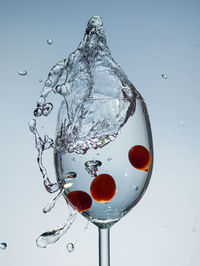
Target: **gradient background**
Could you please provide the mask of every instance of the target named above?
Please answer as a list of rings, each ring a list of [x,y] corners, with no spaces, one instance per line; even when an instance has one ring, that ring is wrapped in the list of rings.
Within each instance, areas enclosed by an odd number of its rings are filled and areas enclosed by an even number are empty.
[[[35,243],[36,237],[64,221],[67,216],[65,201],[61,199],[51,213],[44,215],[41,210],[53,196],[44,191],[41,175],[37,166],[33,135],[28,130],[28,121],[33,117],[32,112],[42,87],[39,79],[45,80],[51,67],[60,60],[68,57],[69,53],[76,49],[83,36],[88,19],[95,14],[103,18],[108,43],[114,58],[146,100],[151,120],[154,141],[155,159],[152,179],[145,195],[135,208],[111,230],[111,265],[142,266],[200,266],[200,176],[199,172],[200,162],[200,122],[199,118],[200,76],[200,1],[191,0],[173,1],[136,1],[132,0],[114,1],[49,1],[6,1],[0,0],[0,47],[1,99],[0,110],[1,116],[0,145],[1,149],[0,208],[0,242],[7,242],[8,248],[4,251],[0,251],[0,266],[41,266],[82,265],[93,266],[98,264],[97,228],[91,224],[87,230],[82,229],[87,221],[80,216],[69,232],[60,241],[46,249],[38,249]],[[45,122],[45,127],[50,136],[54,135],[56,110]],[[51,153],[45,157],[50,177],[54,175]],[[66,249],[66,244],[75,239],[79,237],[75,250],[70,254]],[[28,72],[27,76],[19,76],[17,72],[25,68]],[[50,47],[46,42],[49,37],[54,41]],[[160,77],[164,73],[168,75],[168,80]]]

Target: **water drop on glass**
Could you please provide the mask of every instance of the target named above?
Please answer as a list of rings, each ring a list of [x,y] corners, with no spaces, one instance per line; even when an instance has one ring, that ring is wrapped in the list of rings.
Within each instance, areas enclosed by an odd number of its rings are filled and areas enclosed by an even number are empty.
[[[51,112],[53,108],[53,105],[50,103],[46,103],[43,107],[43,114],[44,116],[48,116]]]
[[[169,77],[165,74],[162,74],[162,78],[167,79]]]
[[[36,108],[33,113],[35,117],[38,117],[42,115],[42,109],[40,108]]]
[[[22,70],[17,73],[22,76],[26,76],[27,75],[27,71],[26,70]]]
[[[7,244],[5,242],[1,242],[3,243],[0,243],[0,248],[1,250],[5,250],[7,248]]]
[[[52,45],[53,41],[50,37],[47,41],[48,46],[49,45]]]
[[[74,244],[72,243],[68,243],[66,246],[67,249],[69,253],[73,252],[74,250]]]

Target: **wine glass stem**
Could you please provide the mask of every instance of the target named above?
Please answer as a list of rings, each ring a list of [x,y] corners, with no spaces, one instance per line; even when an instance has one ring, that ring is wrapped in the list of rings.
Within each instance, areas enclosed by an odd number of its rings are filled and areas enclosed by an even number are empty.
[[[110,266],[110,229],[103,229],[99,228],[99,266]]]

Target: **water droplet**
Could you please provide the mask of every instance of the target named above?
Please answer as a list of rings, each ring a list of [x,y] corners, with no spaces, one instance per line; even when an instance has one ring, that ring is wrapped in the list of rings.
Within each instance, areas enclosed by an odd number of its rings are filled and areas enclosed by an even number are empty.
[[[53,40],[50,38],[48,38],[47,43],[48,45],[52,45],[53,44]]]
[[[96,176],[96,172],[98,171],[98,166],[99,168],[102,164],[100,161],[96,160],[90,160],[92,161],[87,161],[85,164],[85,169],[88,173],[89,174],[93,177]]]
[[[162,78],[167,79],[169,77],[165,74],[162,74]]]
[[[74,212],[76,213],[70,215],[68,218],[67,222],[57,228],[54,229],[46,232],[42,234],[36,239],[36,243],[39,248],[45,248],[59,240],[68,230],[71,226],[75,220],[77,216],[77,212]]]
[[[42,115],[42,109],[40,108],[36,108],[33,113],[35,117],[38,117]]]
[[[46,103],[43,107],[43,114],[44,116],[48,116],[51,112],[53,108],[53,105],[50,103]]]
[[[39,79],[40,84],[42,81],[42,79]]]
[[[36,129],[36,121],[37,120],[34,119],[30,120],[28,124],[29,126],[30,131],[33,133],[35,133]]]
[[[178,123],[178,124],[180,127],[184,126],[184,121],[182,120],[181,119]]]
[[[73,156],[72,160],[75,161],[75,158]]]
[[[48,79],[47,81],[46,79],[45,86],[50,87],[52,85],[52,81]]]
[[[112,158],[108,158],[107,161],[112,162]]]
[[[46,102],[46,99],[42,96],[40,96],[37,102],[37,103],[39,106],[43,106]]]
[[[0,243],[0,248],[1,250],[5,250],[7,248],[7,244],[5,242],[1,242],[3,243]]]
[[[27,71],[25,70],[21,70],[17,73],[22,76],[26,76],[27,75]]]
[[[72,243],[68,243],[66,246],[67,249],[69,253],[73,252],[74,250],[74,244]]]

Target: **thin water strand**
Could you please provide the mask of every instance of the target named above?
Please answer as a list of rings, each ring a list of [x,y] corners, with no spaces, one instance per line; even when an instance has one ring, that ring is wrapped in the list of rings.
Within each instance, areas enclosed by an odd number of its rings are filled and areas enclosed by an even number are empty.
[[[43,213],[48,213],[49,212],[54,208],[57,201],[61,196],[63,194],[64,190],[65,189],[61,189],[55,198],[47,203],[47,204],[43,209]]]
[[[59,240],[69,229],[75,220],[77,216],[77,212],[74,212],[72,215],[71,213],[67,221],[62,225],[52,230],[46,232],[42,234],[36,239],[36,243],[39,248],[45,248]]]
[[[53,140],[46,135],[45,135],[43,139],[40,136],[37,130],[36,124],[36,120],[34,119],[32,119],[29,123],[29,127],[30,131],[34,134],[35,138],[35,146],[38,152],[37,163],[38,161],[39,168],[42,174],[43,178],[43,182],[44,186],[49,193],[53,193],[57,191],[58,191],[59,187],[58,183],[52,183],[49,178],[47,174],[47,170],[46,169],[43,165],[42,159],[43,153],[46,149],[47,150],[51,148],[54,148],[54,144]]]

